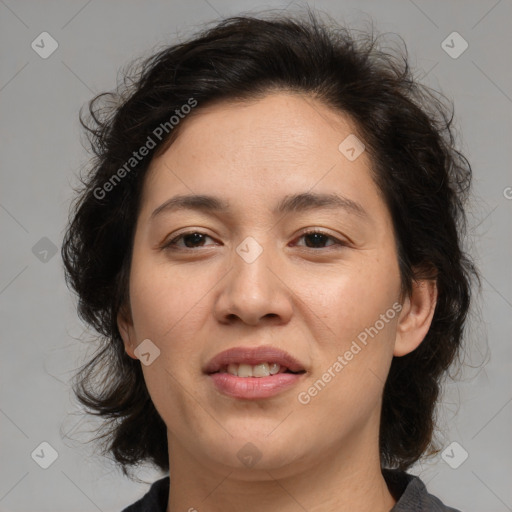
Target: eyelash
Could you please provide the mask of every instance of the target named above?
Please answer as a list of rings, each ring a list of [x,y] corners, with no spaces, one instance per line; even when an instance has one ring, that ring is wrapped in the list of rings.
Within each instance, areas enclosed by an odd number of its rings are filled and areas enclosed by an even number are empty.
[[[186,232],[179,235],[168,242],[163,244],[162,249],[173,251],[195,251],[197,248],[185,248],[176,246],[176,242],[183,238],[187,236],[196,234],[208,237],[214,239],[207,234],[200,231],[195,230],[193,231]],[[340,240],[322,231],[318,230],[310,230],[302,233],[299,237],[299,239],[304,237],[308,235],[317,234],[322,235],[328,239],[335,241],[336,243],[326,247],[322,248],[306,247],[306,249],[310,249],[316,251],[320,249],[326,249],[333,246],[337,245],[341,247],[349,245],[347,243]]]

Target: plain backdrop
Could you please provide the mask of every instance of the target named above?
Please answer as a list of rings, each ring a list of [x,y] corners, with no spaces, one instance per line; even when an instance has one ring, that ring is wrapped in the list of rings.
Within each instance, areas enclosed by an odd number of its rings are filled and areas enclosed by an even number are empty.
[[[88,335],[75,313],[75,300],[66,287],[59,253],[78,171],[89,159],[82,145],[77,112],[94,94],[115,88],[118,70],[136,57],[147,56],[159,45],[175,42],[194,33],[203,23],[240,13],[257,13],[269,8],[294,12],[305,3],[210,0],[168,1],[158,0],[70,1],[0,0],[0,156],[1,160],[0,205],[1,244],[0,291],[1,330],[0,415],[1,436],[0,511],[51,512],[118,511],[144,494],[152,481],[163,476],[150,468],[142,468],[139,476],[148,483],[136,483],[126,479],[112,462],[96,453],[93,445],[84,442],[98,424],[84,417],[72,397],[69,380],[86,355]],[[512,78],[510,63],[512,4],[510,0],[454,1],[399,0],[373,1],[338,0],[308,3],[350,26],[364,28],[372,18],[378,31],[398,34],[405,40],[416,75],[454,101],[460,148],[471,161],[474,172],[474,197],[469,213],[469,243],[483,275],[483,286],[469,334],[465,360],[469,365],[455,382],[448,381],[439,412],[441,445],[460,462],[467,452],[467,459],[454,470],[440,455],[411,469],[422,477],[430,491],[452,506],[467,512],[505,512],[512,509],[512,443],[510,438],[512,411],[512,330],[511,227],[512,199],[511,150]],[[52,462],[46,470],[40,466]]]

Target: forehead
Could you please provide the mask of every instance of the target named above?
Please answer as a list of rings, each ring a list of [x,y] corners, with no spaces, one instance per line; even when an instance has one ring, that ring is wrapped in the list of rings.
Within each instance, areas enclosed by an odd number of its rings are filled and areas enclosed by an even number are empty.
[[[370,174],[370,160],[364,151],[357,159],[351,161],[338,149],[344,140],[355,135],[356,127],[349,117],[308,96],[292,93],[273,93],[259,99],[241,102],[222,102],[203,108],[199,105],[193,115],[183,121],[179,134],[171,146],[151,163],[144,189],[144,202],[156,206],[167,200],[172,193],[189,194],[214,194],[225,197],[231,203],[241,202],[248,209],[254,204],[249,198],[258,198],[258,203],[269,202],[276,204],[283,196],[305,192],[338,193],[359,203],[368,195],[376,199],[378,192]]]
[[[304,94],[280,92],[269,94],[261,98],[244,101],[223,101],[203,108],[199,105],[190,118],[183,121],[182,131],[174,143],[174,152],[177,157],[182,148],[188,151],[192,145],[199,156],[206,152],[227,162],[244,159],[246,164],[250,164],[252,159],[259,168],[265,162],[272,164],[279,162],[291,165],[295,163],[318,158],[319,154],[324,152],[336,159],[340,156],[338,145],[348,135],[355,133],[356,127],[349,117]],[[199,140],[202,146],[196,146]]]

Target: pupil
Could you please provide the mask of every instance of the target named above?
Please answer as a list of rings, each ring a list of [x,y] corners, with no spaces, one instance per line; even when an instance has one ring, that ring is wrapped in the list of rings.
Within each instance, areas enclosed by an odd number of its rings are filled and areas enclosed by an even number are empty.
[[[319,243],[321,244],[323,240],[324,242],[326,241],[322,239],[326,237],[327,236],[321,233],[312,233],[305,236],[306,240],[313,238],[314,238],[314,246],[316,247],[315,243]],[[307,243],[306,245],[309,247],[309,246]]]
[[[313,240],[312,244],[306,243],[309,248],[311,245],[316,248],[318,244],[326,243],[325,242],[326,235],[319,233],[313,233],[305,235],[305,239],[310,241]],[[189,247],[194,246],[202,241],[203,234],[199,233],[192,233],[184,236],[184,241],[186,246]]]
[[[201,242],[201,238],[203,235],[199,233],[192,233],[194,234],[189,234],[184,237],[185,246],[190,247],[190,244],[186,242],[192,238],[192,240],[191,244],[194,245],[197,243]]]

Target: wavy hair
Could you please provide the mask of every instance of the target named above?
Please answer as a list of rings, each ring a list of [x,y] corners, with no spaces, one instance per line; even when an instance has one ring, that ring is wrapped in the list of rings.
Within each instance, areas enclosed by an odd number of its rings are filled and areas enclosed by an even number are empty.
[[[71,209],[62,249],[67,284],[78,294],[78,316],[98,332],[98,352],[76,373],[72,387],[82,405],[105,420],[96,438],[128,476],[128,467],[149,461],[165,472],[169,469],[166,426],[149,397],[139,362],[127,356],[117,325],[117,313],[129,303],[128,284],[134,230],[139,209],[142,184],[152,157],[171,145],[183,123],[178,124],[127,172],[126,163],[156,129],[164,124],[193,98],[198,103],[193,113],[212,102],[255,99],[273,91],[286,90],[306,94],[352,119],[371,159],[373,177],[392,215],[403,293],[410,293],[414,279],[436,279],[439,296],[430,329],[420,346],[408,355],[393,358],[383,395],[380,431],[381,466],[405,470],[423,455],[436,453],[434,441],[435,409],[443,376],[459,351],[470,303],[472,279],[479,277],[475,265],[462,247],[466,229],[465,205],[471,182],[471,165],[455,147],[453,109],[445,97],[421,84],[412,76],[406,51],[380,50],[377,37],[367,32],[356,35],[345,27],[321,21],[311,11],[307,17],[278,16],[268,17],[239,16],[225,19],[182,43],[167,46],[136,64],[135,68],[113,92],[100,94],[89,102],[88,116],[79,116],[95,153]],[[112,181],[124,166],[123,179]],[[109,194],[99,193],[110,180]]]

